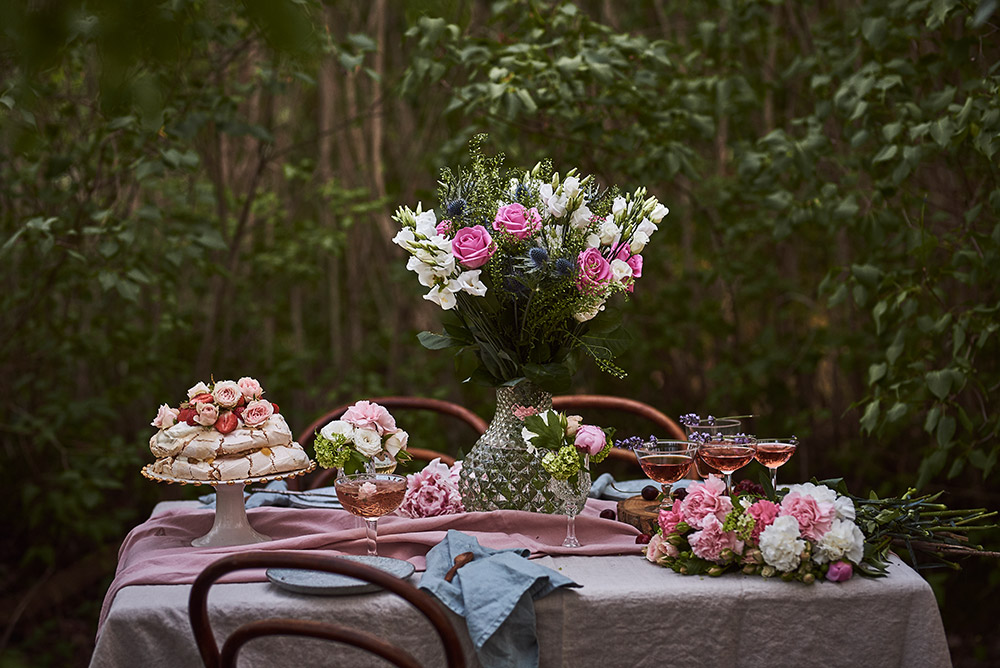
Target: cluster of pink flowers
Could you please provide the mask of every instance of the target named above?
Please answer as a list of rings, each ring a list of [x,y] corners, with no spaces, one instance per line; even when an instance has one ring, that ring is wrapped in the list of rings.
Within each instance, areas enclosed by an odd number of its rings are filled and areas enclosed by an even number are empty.
[[[779,503],[752,494],[736,495],[736,502],[725,494],[725,484],[716,475],[703,482],[691,482],[684,497],[675,499],[671,507],[660,511],[658,518],[660,533],[653,537],[646,549],[646,559],[682,572],[691,571],[702,572],[700,561],[712,563],[707,572],[716,575],[731,566],[766,576],[790,574],[809,583],[821,574],[830,580],[841,581],[851,577],[853,564],[859,564],[863,556],[864,536],[855,523],[855,509],[850,499],[825,486],[809,483],[791,486]]]
[[[262,399],[264,391],[258,381],[248,376],[235,381],[229,380],[214,382],[211,386],[201,381],[187,390],[188,400],[180,404],[179,408],[173,408],[166,404],[161,405],[151,425],[159,429],[167,429],[179,423],[215,429],[223,434],[228,434],[242,424],[248,427],[260,427],[279,410],[278,405]]]
[[[458,486],[459,474],[462,462],[457,462],[450,468],[436,457],[419,472],[407,476],[407,489],[402,503],[399,509],[400,514],[411,518],[428,517],[465,512]]]

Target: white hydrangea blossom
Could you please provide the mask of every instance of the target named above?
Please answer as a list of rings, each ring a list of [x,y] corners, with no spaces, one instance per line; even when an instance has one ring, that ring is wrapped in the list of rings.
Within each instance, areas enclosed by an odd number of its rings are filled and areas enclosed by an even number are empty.
[[[800,538],[798,520],[791,515],[779,517],[760,534],[759,545],[765,563],[774,567],[782,572],[790,571],[798,567],[802,553],[806,545],[805,541]]]
[[[856,564],[861,562],[864,552],[864,536],[862,532],[853,521],[837,519],[833,521],[831,529],[818,541],[812,560],[819,564],[844,559]]]

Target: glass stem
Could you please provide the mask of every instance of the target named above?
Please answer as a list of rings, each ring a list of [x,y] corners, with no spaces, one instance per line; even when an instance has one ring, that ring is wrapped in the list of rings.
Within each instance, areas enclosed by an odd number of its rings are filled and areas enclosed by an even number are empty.
[[[662,510],[669,510],[672,506],[670,496],[672,484],[661,484],[662,496],[664,497],[661,499],[660,508]]]
[[[777,468],[771,468],[770,471],[771,476],[772,490],[776,491],[776,476]]]
[[[366,518],[366,527],[367,549],[368,556],[377,556],[377,518]]]
[[[726,490],[726,494],[731,497],[732,496],[731,473],[727,472],[725,474]]]

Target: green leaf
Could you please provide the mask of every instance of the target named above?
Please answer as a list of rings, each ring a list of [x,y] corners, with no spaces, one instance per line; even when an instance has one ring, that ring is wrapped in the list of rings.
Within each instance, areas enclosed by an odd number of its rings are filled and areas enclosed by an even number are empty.
[[[940,404],[935,404],[928,413],[924,425],[924,430],[929,434],[933,433],[942,412],[942,408]]]
[[[930,372],[925,375],[925,380],[928,388],[937,398],[943,400],[948,396],[951,385],[951,375],[945,370],[939,370]]]
[[[880,50],[884,43],[888,26],[888,20],[883,16],[872,18],[865,18],[862,24],[862,34],[865,40],[877,50]]]
[[[869,376],[868,381],[869,385],[873,385],[883,378],[887,374],[888,365],[884,362],[882,363],[872,364],[869,368]]]
[[[879,151],[873,159],[873,164],[890,160],[898,153],[898,145],[892,144],[884,147]]]
[[[439,334],[428,331],[421,331],[417,336],[419,342],[426,348],[430,350],[439,350],[454,347],[460,347],[466,344],[465,342],[443,334]]]
[[[552,363],[548,364],[538,364],[530,363],[523,366],[524,375],[530,380],[542,388],[555,394],[569,392],[572,387],[572,375],[567,364]]]
[[[938,445],[942,448],[946,448],[950,447],[953,438],[956,431],[956,421],[954,417],[948,416],[944,416],[939,420],[936,432],[936,438]]]
[[[953,132],[953,124],[951,119],[945,117],[939,119],[931,124],[930,132],[932,137],[937,144],[943,148],[948,146]]]
[[[907,405],[902,402],[896,402],[890,410],[886,414],[885,418],[887,422],[895,422],[904,416],[908,409]]]
[[[879,402],[877,399],[868,403],[860,422],[861,427],[864,432],[869,433],[873,432],[878,421],[880,410]]]

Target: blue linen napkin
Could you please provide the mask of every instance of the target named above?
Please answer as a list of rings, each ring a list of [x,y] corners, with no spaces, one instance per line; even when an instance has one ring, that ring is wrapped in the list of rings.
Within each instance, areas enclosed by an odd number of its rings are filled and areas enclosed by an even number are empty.
[[[426,570],[418,587],[431,593],[455,613],[464,617],[481,665],[485,668],[538,668],[539,652],[536,631],[534,601],[561,587],[578,587],[582,586],[558,572],[527,559],[529,552],[526,548],[498,550],[481,546],[476,538],[452,529],[440,543],[426,554]],[[453,565],[455,557],[465,552],[473,552],[474,559],[459,569],[451,583],[443,578]]]
[[[271,506],[288,507],[292,504],[289,496],[278,494],[271,494],[267,492],[254,492],[256,493],[245,494],[245,504],[246,508],[254,508],[264,506]],[[286,481],[282,480],[275,480],[267,484],[265,489],[276,491],[287,491],[288,487]],[[206,507],[214,508],[216,503],[216,496],[214,492],[198,498]]]
[[[604,473],[592,482],[589,497],[594,498],[620,501],[639,494],[646,485],[653,485],[659,489],[659,483],[647,478],[620,481],[616,481],[610,473]],[[685,479],[673,484],[672,488],[677,489],[685,487],[692,481]]]

